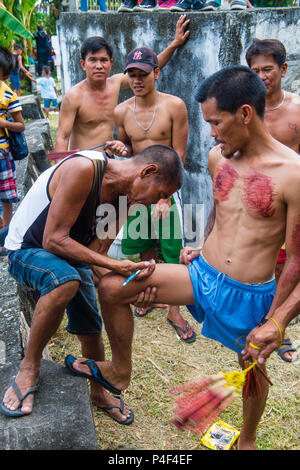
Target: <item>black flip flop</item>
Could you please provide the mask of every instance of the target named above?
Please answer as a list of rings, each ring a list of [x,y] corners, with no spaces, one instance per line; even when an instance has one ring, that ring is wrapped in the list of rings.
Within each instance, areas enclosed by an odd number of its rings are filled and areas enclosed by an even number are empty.
[[[113,394],[120,395],[122,391],[118,389],[113,386],[103,378],[102,374],[95,361],[90,359],[81,363],[88,366],[90,370],[92,375],[76,370],[73,366],[73,363],[78,359],[71,355],[66,355],[64,362],[66,366],[71,372],[74,375],[83,377],[87,379],[92,380],[96,382],[101,385]]]
[[[11,385],[20,401],[19,407],[15,410],[11,410],[6,407],[3,402],[0,406],[0,409],[3,414],[9,417],[20,417],[25,416],[31,414],[29,413],[25,413],[21,411],[22,406],[24,400],[29,394],[34,393],[38,390],[39,386],[39,381],[38,384],[34,386],[29,388],[24,394],[21,394],[21,392],[16,382],[14,380],[12,384],[13,385]]]
[[[179,326],[174,324],[171,320],[167,319],[168,323],[174,328],[181,341],[185,342],[186,343],[191,343],[195,341],[196,339],[196,334],[194,331],[192,336],[188,338],[184,339],[179,333],[178,335],[178,330],[182,331],[185,335],[187,333],[189,326],[189,324],[186,320],[186,325],[185,329]]]
[[[289,352],[295,352],[297,351],[295,347],[293,347],[290,339],[289,338],[285,338],[282,342],[282,344],[280,348],[276,351],[280,358],[285,361],[288,362],[296,362],[298,359],[298,354],[297,357],[294,359],[285,358],[284,353]],[[286,347],[281,347],[284,346]]]
[[[142,315],[137,312],[137,308],[134,309],[134,315],[139,318],[141,318],[145,317],[153,311],[155,307],[153,307],[149,309],[146,313],[147,314]]]
[[[100,409],[108,413],[111,418],[118,422],[118,423],[123,425],[127,425],[131,424],[134,420],[134,413],[132,409],[130,407],[130,416],[124,421],[119,420],[115,417],[110,414],[109,414],[109,410],[115,408],[119,409],[122,414],[123,414],[124,406],[124,401],[120,396],[114,395],[114,397],[120,400],[120,406],[114,405],[109,405],[104,407],[100,407]]]

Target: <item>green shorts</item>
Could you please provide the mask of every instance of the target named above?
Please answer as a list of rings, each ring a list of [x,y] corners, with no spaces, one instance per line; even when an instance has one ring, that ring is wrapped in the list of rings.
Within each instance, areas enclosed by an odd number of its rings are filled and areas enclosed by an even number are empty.
[[[172,196],[171,203],[170,216],[164,219],[157,221],[152,220],[151,213],[152,207],[148,206],[144,212],[137,211],[135,215],[129,217],[123,228],[122,251],[125,255],[131,255],[145,252],[156,246],[159,240],[161,252],[166,263],[179,263],[180,252],[183,246],[182,237],[181,206],[177,194]],[[139,218],[139,223],[136,222]]]

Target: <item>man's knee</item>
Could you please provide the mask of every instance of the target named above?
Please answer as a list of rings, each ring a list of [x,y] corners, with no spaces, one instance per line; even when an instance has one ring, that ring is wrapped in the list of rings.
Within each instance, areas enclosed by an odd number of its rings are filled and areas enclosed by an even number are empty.
[[[71,280],[73,281],[69,281],[62,284],[52,291],[52,295],[56,297],[59,303],[66,304],[68,304],[75,296],[77,292],[80,285],[80,282],[77,280]]]
[[[99,283],[98,289],[100,301],[108,303],[116,303],[121,297],[121,284],[119,276],[109,274],[102,277]]]

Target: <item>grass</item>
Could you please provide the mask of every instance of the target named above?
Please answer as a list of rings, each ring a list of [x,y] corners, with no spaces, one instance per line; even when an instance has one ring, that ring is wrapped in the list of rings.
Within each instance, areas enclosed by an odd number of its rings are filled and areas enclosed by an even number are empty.
[[[181,432],[171,423],[172,417],[173,399],[169,392],[170,386],[222,371],[238,370],[238,366],[236,354],[217,343],[201,336],[201,326],[192,320],[186,308],[181,306],[181,313],[193,326],[198,335],[197,340],[192,344],[185,344],[177,339],[174,330],[166,323],[166,310],[156,309],[144,319],[135,319],[135,330],[133,346],[133,370],[131,384],[123,394],[124,398],[135,411],[135,422],[129,426],[121,426],[95,407],[93,409],[96,431],[100,448],[113,450],[125,447],[135,447],[141,450],[206,450],[200,442],[201,436],[194,435],[189,432]],[[299,450],[299,362],[291,363],[284,362],[274,353],[268,361],[268,374],[274,384],[270,389],[268,402],[258,430],[257,446],[259,450]],[[49,349],[53,359],[62,364],[65,355],[69,353],[81,356],[78,339],[66,333],[62,324],[56,335],[52,340]],[[222,420],[238,429],[242,426],[242,402],[239,397],[221,416]],[[299,346],[300,323],[288,327],[287,331],[294,343]],[[108,340],[104,331],[105,350],[109,359],[110,355]]]
[[[169,386],[182,383],[222,371],[238,370],[237,355],[216,342],[201,336],[201,326],[194,321],[185,307],[181,307],[181,312],[194,328],[198,335],[197,340],[189,345],[178,340],[173,329],[166,323],[166,310],[156,309],[144,319],[135,319],[135,330],[133,346],[133,370],[131,384],[122,395],[134,410],[135,420],[131,426],[123,426],[118,424],[94,406],[93,409],[94,421],[100,449],[116,450],[125,447],[134,447],[141,450],[207,450],[200,442],[201,436],[194,435],[189,432],[181,432],[171,424],[172,417],[173,399],[169,392]],[[300,450],[299,437],[299,362],[291,363],[283,362],[275,352],[268,361],[268,374],[274,384],[270,389],[269,398],[258,431],[257,445],[259,450]],[[62,364],[66,354],[81,356],[80,347],[77,338],[64,332],[65,322],[64,321],[48,347],[54,361]],[[238,429],[242,427],[242,402],[239,397],[221,416],[222,420]],[[300,347],[300,322],[288,327],[287,332],[295,345]],[[58,116],[50,115],[49,119],[53,139],[55,140]],[[107,360],[111,356],[107,337],[104,330],[104,338]]]

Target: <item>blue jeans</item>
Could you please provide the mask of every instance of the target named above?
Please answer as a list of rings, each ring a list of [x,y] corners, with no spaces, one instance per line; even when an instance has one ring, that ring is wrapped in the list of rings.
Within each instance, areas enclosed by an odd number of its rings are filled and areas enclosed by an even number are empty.
[[[4,242],[6,237],[8,233],[9,226],[8,226],[4,227],[4,228],[0,230],[0,247],[4,246]]]
[[[73,280],[77,280],[81,283],[76,294],[67,306],[68,324],[66,330],[72,334],[83,335],[100,334],[102,329],[102,320],[99,313],[92,271],[88,266],[82,263],[72,263],[51,253],[46,250],[39,248],[28,248],[9,252],[9,272],[14,279],[22,286],[26,289],[38,291],[42,297],[59,286]]]

